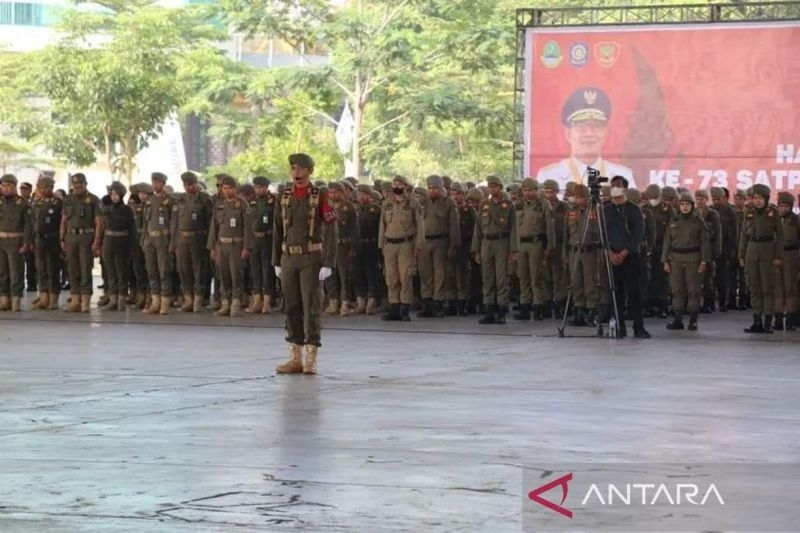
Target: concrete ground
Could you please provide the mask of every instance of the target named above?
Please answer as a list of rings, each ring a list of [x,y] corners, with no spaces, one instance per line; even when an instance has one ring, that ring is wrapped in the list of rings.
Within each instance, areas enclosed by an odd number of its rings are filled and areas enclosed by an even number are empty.
[[[159,317],[95,311],[89,316],[56,312],[0,313],[0,531],[415,531],[520,531],[524,467],[545,463],[630,462],[797,462],[800,457],[800,332],[749,337],[741,331],[749,319],[743,311],[702,317],[700,332],[666,332],[663,321],[649,321],[652,341],[555,338],[554,322],[479,326],[474,318],[421,319],[408,323],[383,323],[375,316],[325,319],[319,376],[276,376],[273,369],[286,355],[281,316],[222,319],[205,314]]]

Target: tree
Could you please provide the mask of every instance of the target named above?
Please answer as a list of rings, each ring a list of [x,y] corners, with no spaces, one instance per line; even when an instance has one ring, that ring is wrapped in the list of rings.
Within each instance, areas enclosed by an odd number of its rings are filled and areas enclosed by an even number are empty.
[[[199,70],[192,63],[199,58],[214,58],[217,65],[226,63],[221,53],[215,48],[214,41],[224,35],[207,22],[208,11],[196,6],[179,9],[162,8],[150,0],[107,0],[100,2],[103,11],[66,11],[60,26],[62,39],[39,54],[33,64],[37,74],[39,88],[50,100],[53,125],[46,132],[45,143],[54,152],[79,165],[94,163],[97,153],[103,154],[110,171],[130,183],[134,168],[134,157],[152,138],[158,135],[165,120],[191,101],[192,91],[197,86],[185,74]]]

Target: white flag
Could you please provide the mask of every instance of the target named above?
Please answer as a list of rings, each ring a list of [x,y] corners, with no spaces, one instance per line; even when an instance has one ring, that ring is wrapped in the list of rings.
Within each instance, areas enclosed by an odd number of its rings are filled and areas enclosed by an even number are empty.
[[[354,123],[353,116],[347,101],[345,101],[344,108],[335,133],[335,137],[337,145],[341,154],[348,154],[351,149],[353,141],[353,131]]]

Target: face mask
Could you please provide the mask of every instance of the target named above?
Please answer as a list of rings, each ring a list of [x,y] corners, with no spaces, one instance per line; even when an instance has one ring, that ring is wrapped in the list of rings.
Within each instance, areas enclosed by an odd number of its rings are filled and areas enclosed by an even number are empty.
[[[650,199],[649,202],[650,205],[654,207],[658,206],[660,202],[660,200],[656,199]]]
[[[397,188],[393,187],[392,190],[393,193],[397,195],[401,195],[404,194],[405,190],[404,188]]]

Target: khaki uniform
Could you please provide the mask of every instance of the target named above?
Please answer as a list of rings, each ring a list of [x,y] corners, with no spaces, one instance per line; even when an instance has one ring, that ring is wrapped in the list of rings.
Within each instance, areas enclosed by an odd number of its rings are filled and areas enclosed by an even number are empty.
[[[137,240],[136,223],[133,211],[130,207],[122,203],[116,204],[111,203],[102,206],[103,224],[104,229],[101,255],[105,266],[107,276],[106,285],[106,294],[123,298],[127,297],[131,261],[133,250],[138,247]]]
[[[352,202],[343,200],[335,206],[337,216],[338,234],[338,240],[336,254],[336,263],[333,273],[325,282],[327,295],[332,300],[343,305],[347,302],[352,291],[353,271],[354,263],[357,257],[360,243],[360,229],[358,215],[358,210]]]
[[[775,269],[772,263],[774,259],[784,259],[783,226],[778,209],[771,205],[761,209],[750,207],[746,208],[740,236],[739,259],[745,261],[745,272],[751,300],[752,311],[754,315],[771,315],[775,308]]]
[[[417,201],[407,194],[401,201],[397,202],[393,196],[383,203],[379,233],[379,246],[383,252],[385,267],[385,274],[389,304],[411,305],[413,297],[413,275],[415,267],[415,258],[424,241],[424,223],[421,209]]]
[[[544,251],[549,250],[552,257],[559,240],[556,236],[555,219],[548,201],[537,198],[530,202],[523,200],[517,203],[515,209],[515,215],[518,253],[517,258],[517,274],[520,285],[520,294],[519,303],[524,306],[541,306],[547,303],[549,295],[545,293],[543,285],[539,281],[546,271],[548,264],[544,257]]]
[[[294,345],[321,346],[321,338],[319,284],[319,275],[321,267],[335,268],[338,233],[333,211],[326,215],[326,196],[316,187],[310,186],[301,196],[295,195],[293,183],[282,194],[274,218],[273,265],[282,267],[281,278],[287,315],[286,323],[287,341]]]
[[[652,309],[657,309],[663,313],[665,313],[668,306],[669,294],[669,290],[668,277],[664,271],[661,262],[661,250],[663,250],[664,240],[666,231],[675,213],[675,211],[663,202],[658,205],[650,209],[653,214],[655,221],[655,244],[654,253],[650,256],[651,270],[651,276],[647,299],[647,305]]]
[[[599,304],[599,290],[602,255],[599,224],[596,211],[589,206],[582,208],[576,206],[569,209],[566,216],[563,257],[568,258],[568,266],[575,271],[570,283],[575,307],[586,310],[595,310]],[[586,232],[586,237],[581,248],[582,231],[588,216],[588,225]],[[607,272],[605,278],[607,287]],[[603,273],[606,267],[602,266]]]
[[[358,298],[369,298],[378,299],[380,292],[381,262],[378,241],[380,231],[381,213],[381,206],[371,203],[360,206],[359,212],[360,242],[359,254],[356,259],[355,274],[355,293]]]
[[[514,207],[509,198],[494,198],[490,195],[487,199],[482,201],[476,222],[471,249],[473,253],[479,254],[482,273],[483,289],[483,303],[488,306],[499,307],[504,311],[509,302],[509,252],[517,252],[517,225],[515,219]]]
[[[423,209],[423,221],[425,237],[419,255],[419,272],[421,284],[421,295],[424,300],[433,300],[435,306],[440,309],[447,297],[446,292],[446,274],[450,257],[451,259],[460,243],[460,227],[457,208],[454,200],[445,194],[445,190],[441,188],[441,194],[435,198],[429,198]]]
[[[738,296],[737,308],[741,310],[749,308],[750,304],[750,299],[745,270],[736,259],[734,259],[735,277],[735,282],[732,283],[732,297],[735,302]],[[736,215],[738,232],[736,242],[736,258],[738,258],[738,252],[740,244],[741,232],[744,223],[745,213],[745,209],[738,209],[734,208]]]
[[[253,237],[252,231],[248,226],[249,215],[247,202],[239,197],[235,197],[216,204],[210,226],[207,242],[207,249],[215,251],[216,261],[221,283],[221,297],[229,302],[241,302],[243,294],[244,268],[241,255],[243,250],[251,250]]]
[[[66,224],[66,231],[64,236],[66,245],[66,255],[70,280],[71,294],[76,295],[90,296],[93,292],[92,271],[94,264],[94,256],[92,250],[92,244],[95,238],[95,219],[101,216],[101,207],[99,198],[91,193],[87,193],[81,197],[70,194],[65,198],[63,208],[63,218]]]
[[[708,229],[708,236],[711,246],[711,260],[707,262],[706,269],[702,277],[703,312],[709,312],[713,310],[714,306],[716,287],[715,283],[716,271],[716,260],[722,253],[722,228],[719,214],[715,209],[708,207],[704,211],[696,210],[698,214],[705,222]]]
[[[456,293],[456,297],[459,301],[461,308],[461,315],[466,313],[466,304],[472,297],[471,289],[472,271],[473,262],[471,254],[471,248],[473,235],[477,218],[477,211],[469,205],[465,203],[462,207],[458,208],[459,221],[460,227],[460,241],[451,266],[448,270],[454,273]]]
[[[277,202],[275,195],[268,193],[265,198],[255,198],[249,202],[250,226],[253,238],[250,260],[250,270],[253,295],[257,295],[273,297],[276,291],[276,282],[272,260],[274,219]]]
[[[776,305],[775,310],[776,314],[788,314],[794,319],[794,315],[800,311],[800,301],[798,297],[798,268],[800,261],[800,235],[800,217],[793,212],[781,217],[783,229],[784,247],[783,267],[777,267],[776,294]]]
[[[183,291],[187,297],[191,296],[202,299],[204,290],[204,282],[206,278],[205,266],[203,260],[208,242],[208,233],[212,220],[212,205],[210,196],[202,190],[193,195],[186,193],[175,198],[171,220],[170,248],[174,250],[178,270]]]
[[[699,264],[705,261],[707,270],[711,266],[712,246],[707,225],[697,211],[687,214],[679,214],[673,217],[666,229],[664,235],[664,242],[660,257],[661,262],[670,264],[671,270],[669,277],[673,300],[673,309],[677,317],[684,313],[697,314],[700,309],[701,283],[701,276],[698,272]]]
[[[53,196],[48,198],[35,198],[32,203],[33,232],[34,240],[34,250],[38,280],[38,285],[40,292],[57,296],[60,291],[59,275],[61,264],[61,251],[59,239],[59,230],[63,207],[62,200]]]
[[[169,194],[163,193],[159,195],[154,193],[150,195],[144,206],[143,221],[143,228],[141,238],[145,255],[146,266],[150,282],[150,289],[153,296],[162,296],[168,298],[172,296],[172,274],[169,250],[171,238],[171,222],[174,205],[174,200]]]
[[[553,212],[556,241],[550,259],[547,263],[547,275],[540,277],[544,286],[545,297],[547,301],[553,300],[559,307],[567,297],[569,280],[569,274],[567,269],[564,264],[563,249],[563,240],[565,232],[566,216],[568,205],[561,200],[557,200],[551,207]]]
[[[24,281],[25,255],[18,252],[23,245],[28,246],[32,244],[33,229],[30,205],[26,200],[16,194],[10,197],[0,196],[0,297],[7,298],[21,298],[23,293]]]

